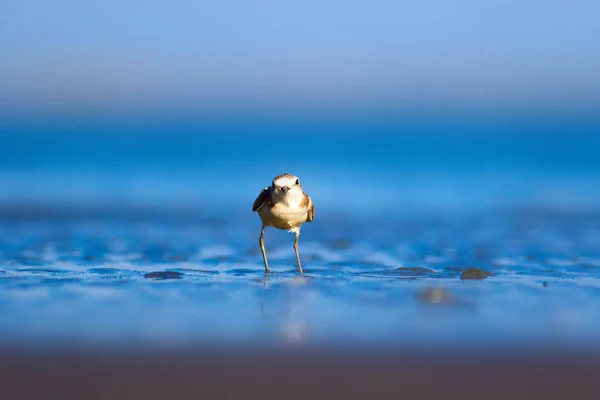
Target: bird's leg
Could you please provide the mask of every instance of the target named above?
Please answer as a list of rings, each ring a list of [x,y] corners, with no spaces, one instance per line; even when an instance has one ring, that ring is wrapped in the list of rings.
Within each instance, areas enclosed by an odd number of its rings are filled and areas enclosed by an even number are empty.
[[[261,236],[260,234],[259,242],[263,258],[265,268],[265,272],[268,273],[269,271],[269,269],[266,254],[264,244],[264,233],[265,227],[263,226],[261,230]]]
[[[295,252],[297,260],[297,264],[300,274],[304,273],[303,272],[299,255],[298,251],[298,247],[299,231],[298,231],[296,232],[295,233],[295,239],[293,247],[294,247]]]

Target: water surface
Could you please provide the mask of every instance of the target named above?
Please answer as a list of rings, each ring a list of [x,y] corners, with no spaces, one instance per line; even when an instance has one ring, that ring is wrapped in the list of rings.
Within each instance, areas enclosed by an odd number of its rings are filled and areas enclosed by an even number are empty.
[[[87,134],[10,131],[2,139],[0,231],[0,345],[49,345],[61,343],[134,347],[140,345],[207,346],[312,345],[443,347],[565,345],[593,348],[600,327],[600,234],[598,138],[592,135],[550,137],[533,134],[520,139],[514,129],[485,136],[467,134],[450,137],[430,130],[426,136],[384,133],[312,135],[306,146],[314,151],[307,157],[258,140],[281,131],[265,129],[252,134],[206,135]],[[297,173],[317,206],[315,222],[304,226],[299,245],[306,272],[301,276],[296,272],[292,234],[268,229],[266,241],[272,274],[265,275],[258,245],[259,220],[249,206],[258,192],[280,172]],[[489,272],[485,279],[463,279],[469,267]]]

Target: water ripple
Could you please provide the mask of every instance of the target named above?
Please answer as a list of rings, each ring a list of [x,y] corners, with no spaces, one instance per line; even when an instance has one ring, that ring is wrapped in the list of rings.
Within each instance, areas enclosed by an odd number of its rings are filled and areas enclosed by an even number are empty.
[[[454,338],[497,340],[554,340],[595,338],[600,332],[600,324],[594,316],[600,314],[600,249],[598,245],[600,212],[579,216],[549,212],[533,216],[518,210],[501,214],[488,212],[443,216],[403,216],[378,225],[366,219],[339,224],[324,217],[304,229],[299,246],[306,271],[301,277],[296,271],[292,234],[269,230],[266,244],[272,273],[265,274],[257,241],[257,220],[241,217],[231,224],[222,219],[206,223],[178,221],[149,221],[109,219],[52,221],[22,220],[11,229],[0,229],[0,301],[2,312],[0,342],[55,339],[123,341],[138,339],[197,341],[312,341],[361,339],[368,343],[429,340],[447,344]],[[478,280],[464,279],[475,271],[489,271]]]

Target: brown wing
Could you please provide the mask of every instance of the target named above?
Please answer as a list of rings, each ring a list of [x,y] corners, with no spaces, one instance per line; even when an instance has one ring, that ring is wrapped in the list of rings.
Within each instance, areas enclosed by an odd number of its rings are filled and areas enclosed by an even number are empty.
[[[306,196],[307,200],[308,198],[309,205],[309,209],[307,215],[307,222],[311,222],[314,220],[314,216],[315,212],[314,204],[310,198],[311,197]]]
[[[270,187],[267,187],[263,189],[255,200],[253,206],[253,212],[255,212],[259,210],[264,204],[269,203],[270,203],[271,199],[270,192]]]

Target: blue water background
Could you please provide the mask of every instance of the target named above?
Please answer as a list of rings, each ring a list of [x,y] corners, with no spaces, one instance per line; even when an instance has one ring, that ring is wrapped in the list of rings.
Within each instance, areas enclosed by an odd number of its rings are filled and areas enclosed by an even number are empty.
[[[555,343],[592,347],[600,329],[600,178],[600,124],[565,122],[432,121],[411,121],[217,121],[181,124],[104,122],[3,125],[0,140],[0,344],[94,343],[130,346],[149,343],[157,345],[304,343],[430,346]],[[306,274],[296,274],[291,234],[267,230],[267,251],[274,273],[265,276],[258,246],[259,220],[249,207],[260,190],[282,171],[297,174],[316,205],[316,221],[303,227],[300,246]],[[460,273],[471,266],[495,273],[483,281],[462,281]]]

